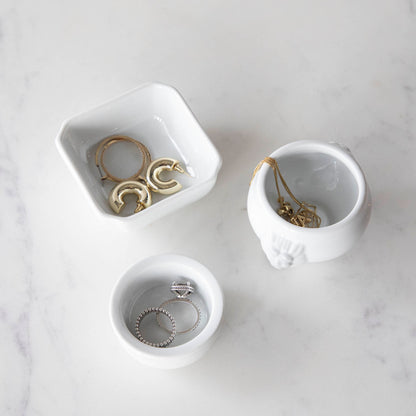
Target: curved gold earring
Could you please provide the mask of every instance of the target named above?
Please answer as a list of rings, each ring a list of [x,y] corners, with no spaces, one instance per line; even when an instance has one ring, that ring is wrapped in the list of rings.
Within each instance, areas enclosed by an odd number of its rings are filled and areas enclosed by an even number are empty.
[[[150,152],[144,144],[128,136],[122,135],[113,135],[102,140],[99,144],[96,150],[95,157],[95,163],[100,173],[102,181],[103,180],[107,179],[114,182],[134,181],[138,180],[143,170],[147,167],[151,160]],[[120,178],[111,174],[108,170],[104,163],[104,155],[107,150],[113,145],[122,141],[129,142],[135,145],[142,154],[142,163],[140,167],[137,172],[133,175],[127,178]]]
[[[122,182],[115,186],[111,192],[109,196],[109,203],[114,212],[119,214],[125,205],[124,196],[128,194],[135,194],[137,197],[137,204],[134,213],[137,213],[150,206],[152,202],[151,195],[150,191],[145,183],[144,179],[140,178],[138,179],[143,181],[142,182],[136,181],[128,181]]]
[[[179,182],[174,179],[172,179],[165,181],[160,178],[160,174],[164,171],[175,171],[181,173],[187,173],[180,165],[179,161],[169,158],[160,158],[155,160],[150,164],[148,168],[146,177],[148,184],[152,191],[163,194],[172,194],[180,190],[182,186]]]

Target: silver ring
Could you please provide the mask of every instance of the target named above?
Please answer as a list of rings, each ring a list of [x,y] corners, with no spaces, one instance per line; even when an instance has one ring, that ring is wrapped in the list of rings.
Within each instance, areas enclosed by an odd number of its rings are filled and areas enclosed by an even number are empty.
[[[176,323],[172,315],[166,310],[161,307],[153,307],[149,308],[140,313],[140,314],[137,318],[135,328],[135,332],[138,339],[143,343],[150,346],[159,348],[163,348],[169,345],[174,339],[176,335]],[[170,332],[170,336],[164,341],[157,343],[150,342],[143,338],[140,330],[140,326],[142,319],[151,313],[156,313],[158,321],[159,323],[159,319],[158,317],[160,313],[161,313],[167,316],[171,322],[173,329],[163,328]]]
[[[170,289],[178,298],[185,298],[194,292],[194,288],[189,281],[185,283],[181,283],[173,282]]]
[[[166,305],[177,302],[184,302],[192,306],[195,310],[197,314],[197,316],[196,320],[193,325],[189,328],[185,330],[175,332],[178,334],[183,334],[192,331],[199,325],[201,318],[201,312],[199,307],[189,299],[185,298],[177,297],[178,298],[173,298],[166,301],[162,303],[159,307],[159,308],[163,309]],[[160,318],[160,316],[157,312],[156,316],[159,326],[166,330],[170,331],[169,330],[163,323]]]

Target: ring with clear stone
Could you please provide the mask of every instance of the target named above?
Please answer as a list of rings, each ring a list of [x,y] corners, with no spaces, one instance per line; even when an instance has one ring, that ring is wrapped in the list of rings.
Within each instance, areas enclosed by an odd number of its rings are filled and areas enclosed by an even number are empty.
[[[170,289],[178,298],[186,298],[194,292],[194,288],[189,281],[185,283],[181,283],[173,282]]]

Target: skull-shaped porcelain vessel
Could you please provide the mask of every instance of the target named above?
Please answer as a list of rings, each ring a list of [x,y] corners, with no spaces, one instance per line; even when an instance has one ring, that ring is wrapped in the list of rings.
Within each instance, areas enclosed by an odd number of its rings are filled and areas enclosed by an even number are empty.
[[[351,249],[364,232],[369,220],[371,211],[371,199],[370,192],[363,173],[359,165],[352,155],[349,149],[338,144],[304,140],[290,143],[274,151],[270,156],[277,161],[281,172],[290,189],[297,199],[315,205],[322,222],[320,228],[305,228],[294,225],[281,218],[276,211],[278,207],[276,186],[272,168],[265,163],[256,174],[250,186],[247,204],[248,214],[251,225],[261,242],[262,248],[272,266],[279,270],[309,262],[317,262],[329,260],[342,255]],[[286,201],[290,201],[293,207],[298,208],[281,185],[279,186]]]

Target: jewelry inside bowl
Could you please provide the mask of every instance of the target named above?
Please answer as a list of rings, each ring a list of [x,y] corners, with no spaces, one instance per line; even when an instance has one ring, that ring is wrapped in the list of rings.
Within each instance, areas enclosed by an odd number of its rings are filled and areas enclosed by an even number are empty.
[[[358,200],[358,185],[357,180],[342,160],[331,155],[319,152],[309,153],[304,152],[291,155],[281,155],[277,160],[281,172],[289,188],[299,201],[304,201],[317,207],[317,215],[321,218],[321,228],[335,224],[345,218],[351,212]],[[266,196],[270,205],[276,212],[279,207],[273,170],[269,169],[266,177],[265,188]],[[293,202],[284,188],[282,187],[282,194],[286,201],[291,201],[292,205],[296,206]]]
[[[156,83],[150,83],[135,89],[98,107],[71,118],[64,123],[56,139],[58,149],[97,212],[104,217],[118,220],[130,224],[134,222],[145,225],[181,207],[199,199],[209,192],[215,184],[217,175],[222,163],[217,151],[178,92],[172,87]],[[173,177],[181,183],[182,189],[173,195],[160,195],[152,192],[152,204],[133,216],[132,203],[125,207],[121,215],[116,214],[109,205],[109,194],[116,183],[101,179],[101,173],[96,164],[95,155],[100,142],[107,137],[115,135],[127,136],[142,143],[149,150],[152,160],[160,158],[171,158],[177,160],[186,171],[188,175],[169,172],[169,178]],[[124,178],[132,175],[139,169],[143,157],[133,143],[117,143],[104,154],[105,166],[116,176]]]
[[[247,210],[250,223],[254,231],[260,240],[261,246],[272,266],[280,270],[310,262],[318,262],[333,259],[345,253],[355,245],[363,233],[369,221],[371,210],[371,195],[363,171],[348,149],[335,143],[303,140],[290,143],[275,150],[267,159],[272,159],[278,164],[282,177],[291,193],[292,198],[283,186],[280,190],[285,202],[291,203],[295,213],[302,203],[316,211],[320,221],[320,227],[307,227],[300,221],[307,218],[299,218],[299,223],[293,223],[279,215],[278,211],[285,214],[284,209],[280,206],[273,169],[269,164],[263,164],[256,171],[250,186],[247,201]]]
[[[135,264],[121,277],[114,289],[110,306],[110,313],[113,329],[129,353],[146,365],[162,368],[175,368],[190,364],[200,358],[210,348],[217,336],[223,312],[223,301],[222,292],[215,278],[207,268],[191,258],[178,255],[160,255],[147,258]],[[138,318],[144,311],[147,316],[143,318],[143,323],[139,318],[140,334],[146,342],[153,343],[163,343],[173,334],[172,322],[164,315],[158,323],[158,312],[145,312],[150,308],[162,308],[171,314],[176,325],[176,333],[172,342],[164,348],[154,347],[138,340],[137,325]],[[170,290],[173,282],[189,282],[194,290],[182,300],[173,302],[173,299],[178,300],[178,296]]]

